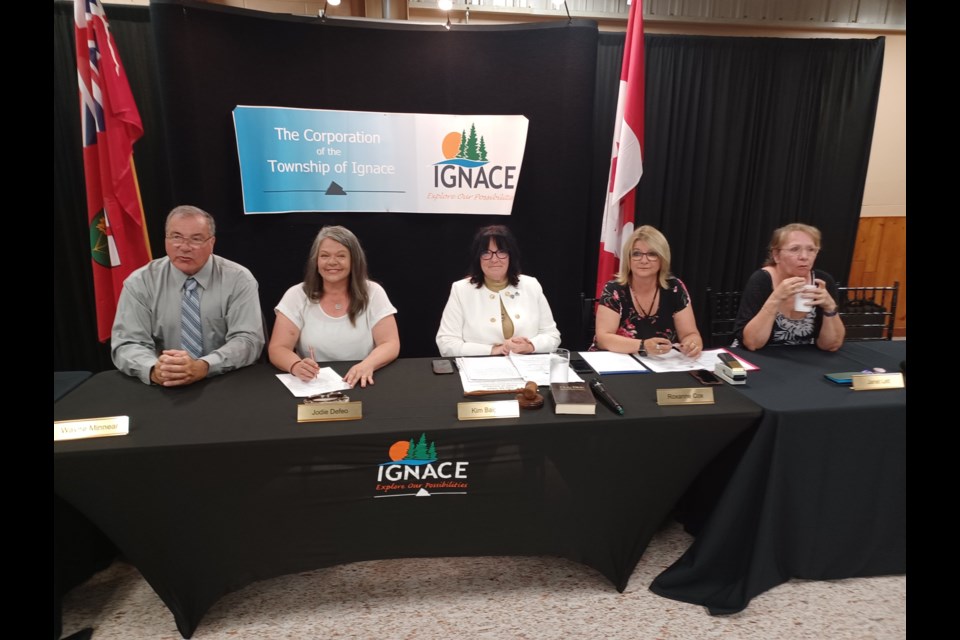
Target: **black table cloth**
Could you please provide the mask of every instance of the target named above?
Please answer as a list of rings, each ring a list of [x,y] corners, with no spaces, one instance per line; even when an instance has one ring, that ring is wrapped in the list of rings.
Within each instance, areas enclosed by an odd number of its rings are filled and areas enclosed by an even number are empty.
[[[100,373],[54,406],[55,419],[130,415],[130,435],[54,444],[54,492],[99,526],[143,575],[174,614],[180,633],[189,638],[207,609],[220,597],[253,581],[340,563],[381,558],[468,555],[557,554],[596,568],[622,591],[650,539],[700,470],[739,434],[756,426],[762,412],[753,401],[729,387],[716,388],[716,405],[660,408],[655,401],[655,388],[692,386],[696,383],[686,374],[604,376],[605,385],[626,408],[626,417],[615,416],[600,404],[596,416],[555,416],[550,405],[515,419],[463,422],[456,419],[456,403],[464,400],[458,376],[434,376],[428,359],[400,360],[377,372],[375,386],[349,391],[351,398],[364,401],[362,421],[297,424],[295,398],[274,378],[276,370],[261,364],[179,389],[152,388],[116,372]],[[405,470],[392,466],[391,450],[422,437],[437,455],[427,478],[392,480]],[[342,374],[349,366],[333,365]]]
[[[54,403],[70,392],[91,377],[92,373],[88,371],[65,371],[63,372],[54,372],[53,387],[54,385],[53,396]]]
[[[53,532],[53,546],[54,566],[53,585],[54,605],[53,636],[55,640],[61,636],[61,599],[66,592],[85,581],[96,572],[108,566],[115,554],[113,547],[96,526],[57,496],[53,496],[53,515],[55,526]],[[54,402],[65,396],[91,377],[92,373],[87,371],[54,372]]]
[[[733,350],[762,369],[749,374],[749,383],[736,389],[763,407],[764,416],[709,519],[688,551],[653,582],[651,589],[659,595],[706,606],[712,614],[735,613],[745,608],[753,597],[792,578],[827,579],[906,573],[906,390],[855,391],[824,379],[824,373],[858,371],[880,367],[895,373],[906,356],[906,341],[845,344],[838,353],[825,353],[813,347],[771,347],[755,353]]]

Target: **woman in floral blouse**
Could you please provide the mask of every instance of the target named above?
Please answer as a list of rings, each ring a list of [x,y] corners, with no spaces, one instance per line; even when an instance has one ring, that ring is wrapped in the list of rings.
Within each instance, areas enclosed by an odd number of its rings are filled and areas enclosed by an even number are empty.
[[[703,341],[697,328],[687,289],[681,280],[670,273],[670,247],[664,235],[652,226],[644,225],[635,230],[624,244],[620,272],[617,278],[607,283],[600,298],[596,316],[596,336],[592,347],[621,353],[666,354],[674,345],[685,355],[695,359],[702,349]]]

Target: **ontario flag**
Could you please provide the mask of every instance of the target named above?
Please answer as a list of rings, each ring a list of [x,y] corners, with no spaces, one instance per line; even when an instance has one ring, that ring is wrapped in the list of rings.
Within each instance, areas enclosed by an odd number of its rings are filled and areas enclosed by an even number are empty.
[[[600,296],[604,285],[619,270],[623,243],[634,230],[635,190],[642,174],[642,153],[644,122],[644,49],[642,0],[634,0],[630,6],[616,112],[607,198],[604,209],[598,263],[596,296]]]
[[[87,210],[97,313],[98,339],[103,342],[109,338],[123,281],[131,272],[149,261],[151,257],[133,159],[133,144],[143,133],[141,121],[100,0],[75,0],[76,46]]]

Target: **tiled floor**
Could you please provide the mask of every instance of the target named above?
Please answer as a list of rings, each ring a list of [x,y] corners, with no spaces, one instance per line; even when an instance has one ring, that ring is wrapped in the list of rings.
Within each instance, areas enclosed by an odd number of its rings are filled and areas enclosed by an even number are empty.
[[[657,534],[634,573],[625,593],[619,595],[607,580],[593,570],[573,562],[552,557],[504,557],[383,560],[349,564],[255,583],[220,600],[205,616],[193,637],[201,640],[346,638],[369,639],[643,639],[845,639],[872,640],[906,638],[906,576],[881,577],[824,582],[793,581],[760,595],[743,613],[713,618],[703,608],[658,597],[647,589],[654,577],[675,560],[690,543],[690,537],[675,523]],[[172,615],[132,566],[118,562],[69,595],[64,604],[64,636],[85,627],[94,627],[93,640],[179,639]]]

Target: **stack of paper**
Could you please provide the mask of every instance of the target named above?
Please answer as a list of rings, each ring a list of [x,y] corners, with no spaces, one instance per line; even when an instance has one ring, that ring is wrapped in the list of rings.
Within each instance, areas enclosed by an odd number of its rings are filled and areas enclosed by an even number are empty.
[[[726,349],[703,350],[695,360],[683,355],[680,351],[673,349],[665,354],[653,356],[638,357],[648,368],[655,372],[689,371],[703,369],[713,371],[717,362],[720,362],[717,355]],[[740,360],[746,370],[754,370],[758,367]]]
[[[465,392],[488,391],[508,391],[524,387],[527,381],[534,381],[539,386],[546,386],[550,384],[550,354],[511,354],[507,357],[497,356],[482,357],[456,358],[456,363],[459,369],[462,384]],[[581,379],[573,370],[568,368],[568,381],[580,381]]]

